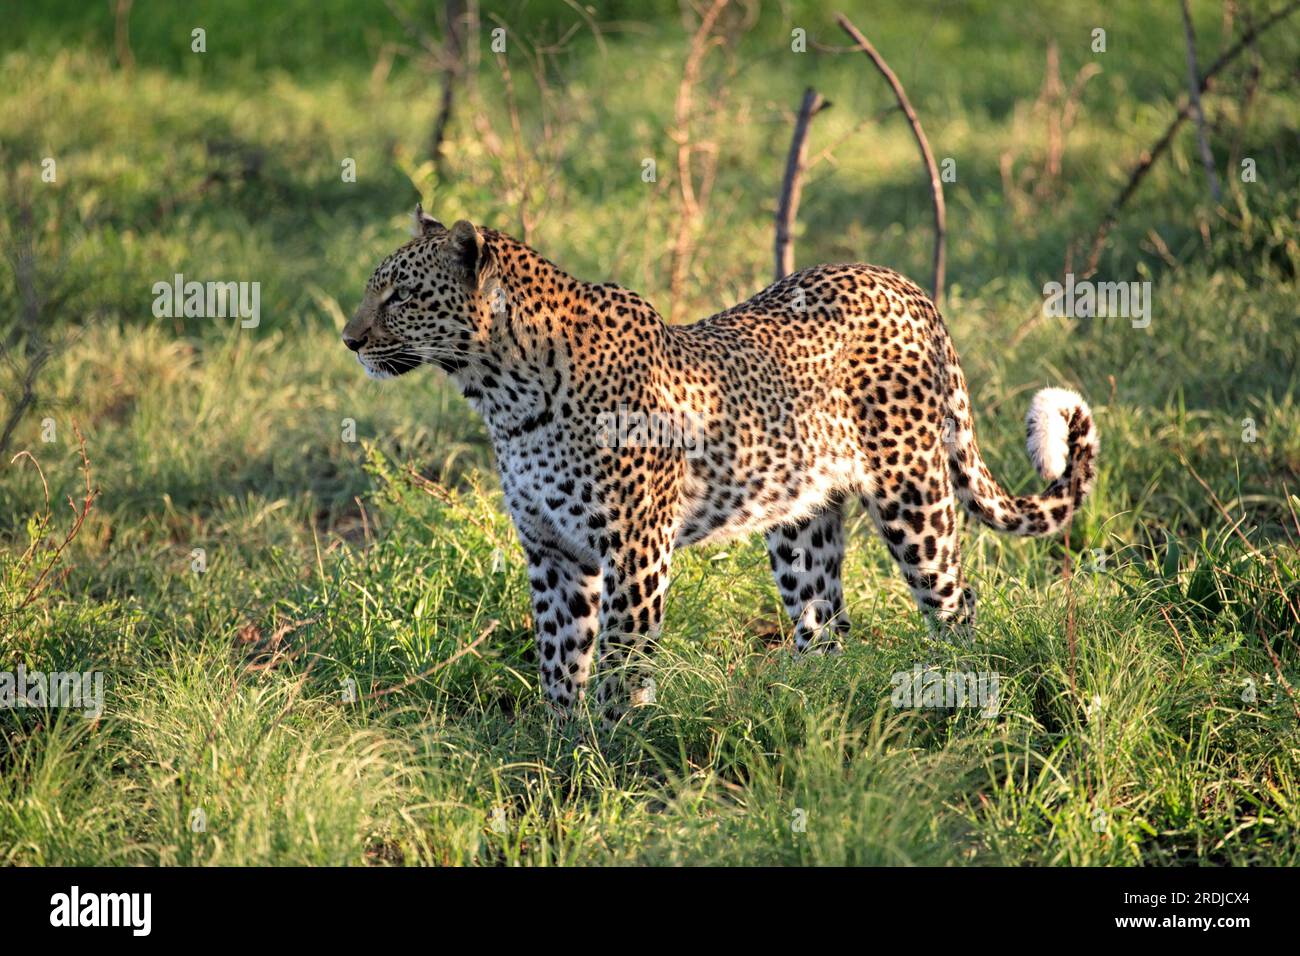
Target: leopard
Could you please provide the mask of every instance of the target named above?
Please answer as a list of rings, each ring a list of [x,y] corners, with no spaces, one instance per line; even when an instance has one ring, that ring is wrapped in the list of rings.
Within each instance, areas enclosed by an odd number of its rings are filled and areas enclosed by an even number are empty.
[[[1096,476],[1100,442],[1092,411],[1076,390],[1049,386],[1034,393],[1025,419],[1029,457],[1046,487],[1036,494],[1009,494],[988,469],[976,438],[971,396],[952,340],[936,305],[920,286],[892,269],[860,263],[818,265],[788,274],[741,303],[689,324],[668,323],[646,298],[617,284],[582,282],[507,233],[461,219],[448,228],[417,205],[412,236],[376,267],[341,338],[371,378],[391,380],[427,365],[444,373],[483,420],[499,473],[501,493],[526,558],[534,644],[544,701],[563,715],[586,703],[595,671],[595,703],[608,722],[653,698],[653,653],[660,640],[672,557],[679,548],[762,534],[796,655],[840,653],[850,629],[843,588],[846,507],[856,498],[865,508],[932,632],[973,635],[977,595],[962,570],[959,514],[1011,536],[1045,536],[1062,532],[1090,493]]]

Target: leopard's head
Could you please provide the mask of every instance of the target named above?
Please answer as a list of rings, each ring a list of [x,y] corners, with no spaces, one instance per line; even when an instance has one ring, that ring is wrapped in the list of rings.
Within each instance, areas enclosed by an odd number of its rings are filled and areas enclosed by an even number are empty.
[[[472,223],[462,220],[447,228],[416,206],[414,238],[387,257],[371,274],[360,306],[342,333],[343,342],[355,353],[369,377],[383,379],[402,375],[426,363],[453,374],[468,365],[485,345],[487,313],[482,286],[487,268],[483,237]]]

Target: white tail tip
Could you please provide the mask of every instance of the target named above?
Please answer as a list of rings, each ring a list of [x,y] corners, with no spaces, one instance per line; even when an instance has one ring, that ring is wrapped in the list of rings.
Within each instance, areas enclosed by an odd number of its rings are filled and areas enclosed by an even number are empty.
[[[1047,481],[1053,481],[1063,475],[1069,462],[1069,423],[1076,409],[1082,408],[1091,419],[1091,412],[1083,398],[1077,393],[1069,389],[1050,387],[1038,391],[1034,396],[1026,417],[1028,452],[1039,474]]]

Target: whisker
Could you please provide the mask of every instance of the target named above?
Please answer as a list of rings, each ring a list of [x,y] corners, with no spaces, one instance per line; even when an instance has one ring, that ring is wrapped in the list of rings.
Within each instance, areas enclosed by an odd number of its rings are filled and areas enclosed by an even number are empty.
[[[468,360],[474,358],[473,354],[465,351],[433,347],[408,347],[403,350],[408,354],[435,357],[448,357],[463,360]]]

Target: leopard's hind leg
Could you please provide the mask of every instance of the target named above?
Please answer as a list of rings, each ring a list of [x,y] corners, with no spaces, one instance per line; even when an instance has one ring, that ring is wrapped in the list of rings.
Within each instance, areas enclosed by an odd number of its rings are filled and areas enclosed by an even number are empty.
[[[941,443],[935,440],[930,448],[913,451],[901,447],[897,466],[876,473],[871,492],[862,497],[889,551],[898,565],[920,610],[933,622],[945,628],[968,629],[974,622],[975,597],[973,589],[964,584],[956,500],[949,478],[948,463]]]
[[[783,603],[795,624],[795,642],[797,651],[833,653],[839,651],[839,639],[848,632],[849,623],[845,612],[841,576],[844,554],[843,498],[837,496],[830,501],[824,510],[800,522],[772,529],[766,536],[771,565]]]

